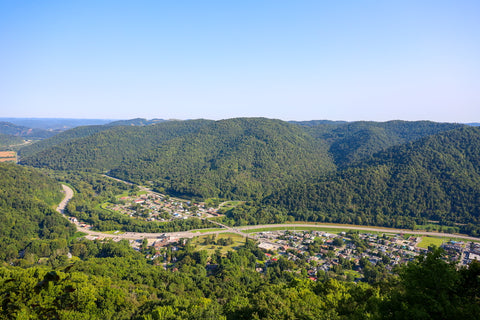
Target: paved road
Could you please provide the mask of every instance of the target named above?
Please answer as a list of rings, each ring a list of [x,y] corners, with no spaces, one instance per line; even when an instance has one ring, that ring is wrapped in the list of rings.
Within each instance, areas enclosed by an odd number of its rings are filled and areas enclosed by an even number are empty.
[[[64,198],[63,199],[58,206],[56,210],[60,213],[64,214],[64,210],[69,201],[73,198],[74,193],[72,189],[69,187],[63,184],[62,185],[63,191],[65,194]]]
[[[471,240],[480,241],[480,238],[462,235],[436,232],[417,231],[404,229],[394,229],[377,227],[323,224],[304,223],[300,224],[279,224],[259,225],[236,227],[233,228],[217,222],[210,221],[225,229],[221,230],[208,232],[200,232],[200,230],[193,230],[181,232],[157,233],[149,233],[127,232],[119,234],[110,234],[94,231],[81,227],[79,222],[75,223],[78,230],[87,234],[93,237],[98,237],[99,239],[108,238],[118,239],[139,240],[144,238],[151,239],[156,239],[163,235],[166,235],[175,238],[191,238],[202,235],[208,235],[228,232],[235,233],[253,238],[257,236],[243,232],[249,230],[263,228],[279,227],[291,230],[300,229],[304,227],[321,227],[335,229],[349,229],[354,230],[393,233],[402,233],[450,238],[459,238],[467,240]],[[57,208],[57,211],[63,214],[67,218],[64,214],[64,210],[68,202],[73,197],[74,193],[72,189],[66,185],[62,185],[65,194],[64,198]]]
[[[406,229],[399,229],[376,227],[349,225],[316,224],[300,223],[296,224],[282,224],[260,225],[237,227],[238,230],[247,230],[263,228],[280,227],[291,230],[294,229],[300,229],[303,227],[323,227],[333,229],[347,229],[363,231],[383,232],[388,233],[409,234],[430,236],[450,238],[459,238],[469,240],[480,241],[480,238],[463,235],[446,233],[436,232],[418,231]]]

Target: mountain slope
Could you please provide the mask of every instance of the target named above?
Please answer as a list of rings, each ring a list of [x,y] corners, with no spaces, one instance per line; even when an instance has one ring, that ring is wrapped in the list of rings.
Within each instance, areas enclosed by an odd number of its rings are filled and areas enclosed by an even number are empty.
[[[291,209],[302,219],[339,221],[351,223],[365,223],[381,225],[411,226],[413,222],[426,222],[426,220],[436,220],[446,224],[458,223],[465,224],[478,224],[480,220],[480,128],[464,127],[424,138],[407,144],[391,148],[386,151],[376,154],[366,161],[341,171],[336,174],[305,185],[289,185],[285,190],[266,199],[264,203],[277,205]]]
[[[462,127],[464,125],[448,123],[439,123],[428,121],[397,121],[379,122],[373,122],[361,121],[342,124],[338,124],[326,123],[312,126],[309,130],[313,136],[326,141],[330,144],[330,152],[334,158],[336,164],[340,167],[345,167],[356,162],[361,161],[375,153],[396,145],[400,145],[408,142],[417,140],[424,137],[446,131]]]
[[[39,148],[39,151],[24,156],[24,149],[21,153],[23,164],[63,170],[80,170],[93,169],[107,171],[119,166],[123,161],[134,159],[144,152],[175,137],[183,135],[193,131],[205,124],[204,120],[184,122],[180,121],[164,122],[157,125],[141,126],[116,126],[84,127],[75,129],[75,133],[71,130],[64,133],[60,138],[65,137],[65,140],[59,143],[54,142],[47,149]],[[68,136],[73,134],[79,134],[79,139]],[[93,132],[87,132],[90,128]],[[45,140],[45,144],[50,142]]]
[[[0,148],[7,147],[11,145],[17,145],[21,144],[25,142],[23,138],[11,135],[0,133]]]
[[[130,162],[126,162],[111,172],[115,176],[134,181],[146,181],[153,180],[158,186],[170,192],[203,196],[238,197],[245,199],[261,197],[279,188],[287,181],[304,181],[311,175],[321,175],[335,169],[325,144],[304,133],[300,127],[282,121],[259,118],[238,118],[208,123],[197,131],[171,140]]]
[[[286,181],[304,180],[311,175],[320,175],[335,169],[325,143],[307,134],[300,126],[281,121],[261,118],[240,118],[219,121],[203,120],[179,121],[170,121],[142,127],[113,127],[83,138],[68,141],[37,153],[31,156],[22,158],[22,163],[30,165],[47,167],[55,169],[81,170],[92,169],[107,171],[118,177],[138,182],[154,181],[157,186],[170,192],[203,196],[239,197],[243,198],[260,197],[278,188]]]
[[[16,258],[23,249],[23,255],[28,253],[34,256],[45,256],[57,249],[65,249],[67,244],[66,239],[74,233],[75,227],[57,213],[52,207],[59,203],[62,197],[60,184],[33,169],[26,168],[13,164],[0,163],[0,260],[9,261]]]
[[[20,126],[7,122],[0,122],[0,133],[14,136],[23,137],[30,139],[43,139],[48,138],[54,136],[56,132],[44,130],[45,129],[34,129],[22,126]]]
[[[84,138],[92,135],[112,128],[118,126],[145,126],[163,122],[166,120],[156,119],[149,120],[137,118],[139,119],[136,119],[116,121],[102,125],[91,125],[79,126],[69,130],[60,133],[48,139],[42,140],[27,146],[20,149],[20,157],[27,157],[44,150],[46,150],[52,147],[63,145],[76,139]]]

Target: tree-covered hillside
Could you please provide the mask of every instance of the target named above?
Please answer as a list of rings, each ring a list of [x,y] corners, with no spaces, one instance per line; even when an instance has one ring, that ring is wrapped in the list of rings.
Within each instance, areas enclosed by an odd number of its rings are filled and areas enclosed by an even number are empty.
[[[9,122],[0,122],[0,133],[14,136],[25,137],[29,139],[43,139],[48,138],[53,136],[57,133],[55,132],[42,129],[30,128],[13,124]]]
[[[299,219],[319,221],[333,221],[349,223],[387,225],[405,227],[411,227],[415,224],[432,220],[439,221],[443,224],[472,224],[462,229],[473,228],[478,231],[480,204],[480,128],[464,127],[398,146],[376,154],[363,162],[340,171],[332,176],[322,178],[307,184],[295,184],[287,186],[283,192],[276,193],[264,201],[268,204],[272,204],[292,210]]]
[[[248,200],[276,207],[268,212],[282,212],[278,218],[254,219],[232,212],[230,216],[237,217],[236,221],[285,221],[287,210],[295,219],[409,227],[432,220],[445,224],[467,224],[461,228],[469,233],[476,232],[472,226],[478,222],[479,196],[478,185],[478,128],[449,123],[392,121],[383,123],[371,122],[358,122],[348,123],[323,121],[294,123],[262,118],[238,118],[218,121],[202,120],[161,122],[153,125],[79,128],[42,142],[46,149],[21,158],[23,164],[62,170],[77,170],[105,172],[122,179],[152,186],[161,192],[206,198],[213,197]],[[265,212],[261,205],[258,210]]]
[[[302,127],[281,121],[258,118],[249,119],[232,119],[220,121],[197,120],[189,121],[171,121],[143,127],[116,127],[79,139],[72,140],[21,159],[26,164],[64,170],[89,169],[108,171],[117,177],[138,182],[153,181],[158,188],[162,188],[170,192],[202,196],[241,197],[260,197],[276,189],[288,180],[303,180],[310,175],[320,175],[335,169],[325,143],[305,133]]]
[[[0,133],[0,151],[2,147],[3,148],[8,147],[12,145],[16,145],[24,143],[24,139],[23,138],[11,135]]]
[[[93,169],[101,171],[108,171],[118,166],[124,161],[137,158],[143,153],[169,140],[196,130],[206,122],[200,119],[199,121],[175,121],[162,123],[158,125],[142,126],[117,126],[95,127],[94,130],[101,130],[97,132],[86,132],[88,128],[78,128],[76,131],[81,137],[70,139],[66,139],[60,143],[22,159],[22,163],[42,167],[47,167],[58,170],[84,170]]]
[[[21,149],[21,156],[25,158],[41,151],[46,150],[52,147],[63,145],[74,140],[84,138],[116,126],[144,126],[166,121],[159,119],[148,120],[146,119],[133,119],[129,120],[116,121],[103,125],[88,125],[76,127],[58,134],[49,139],[39,141],[33,144],[27,146]]]
[[[340,167],[344,167],[356,162],[361,161],[375,153],[396,145],[400,145],[408,142],[417,140],[421,138],[457,128],[461,127],[464,125],[448,123],[439,123],[428,121],[415,121],[413,122],[396,120],[398,121],[378,122],[373,122],[361,121],[348,123],[326,122],[313,125],[309,122],[303,125],[311,125],[309,132],[314,136],[319,139],[325,140],[330,146],[329,151],[334,158],[336,165]]]
[[[260,118],[244,119],[239,118],[208,123],[197,131],[169,141],[132,160],[123,163],[119,168],[112,170],[113,175],[136,182],[153,180],[157,187],[168,192],[197,195],[205,197],[219,197],[228,198],[237,197],[245,199],[262,197],[278,189],[288,181],[305,181],[310,175],[321,175],[335,169],[325,144],[304,133],[300,127],[280,121]]]
[[[72,141],[90,136],[94,134],[108,129],[110,127],[103,125],[94,125],[88,126],[77,127],[57,134],[49,139],[42,140],[24,147],[20,151],[20,157],[27,157],[36,153],[46,150],[55,146],[60,146],[68,142],[72,142]]]
[[[35,170],[26,168],[13,164],[0,163],[0,260],[9,261],[16,258],[21,254],[26,255],[33,259],[43,256],[49,256],[56,250],[65,250],[67,243],[66,239],[74,233],[75,227],[53,209],[60,201],[62,197],[61,188],[58,183]]]

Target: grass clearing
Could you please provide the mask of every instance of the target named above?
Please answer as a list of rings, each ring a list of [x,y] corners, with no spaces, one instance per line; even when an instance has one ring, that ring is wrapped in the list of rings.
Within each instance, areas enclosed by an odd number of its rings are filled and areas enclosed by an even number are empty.
[[[246,201],[228,201],[224,202],[222,206],[233,206],[231,207],[237,206],[244,203]]]
[[[232,251],[244,245],[245,243],[245,238],[239,234],[233,233],[222,233],[215,235],[215,241],[217,241],[220,239],[226,239],[231,238],[233,242],[232,244],[225,246],[214,244],[204,244],[205,239],[210,236],[206,235],[197,237],[192,239],[192,243],[198,251],[202,250],[206,250],[210,256],[213,254],[217,248],[220,249],[221,253],[225,255],[228,251]]]
[[[418,243],[417,247],[423,248],[427,248],[430,246],[434,245],[438,247],[440,247],[445,241],[449,241],[447,239],[435,237],[423,236],[420,242],[421,243]]]
[[[87,235],[88,234],[80,231],[76,231],[73,235],[74,236],[69,237],[68,242],[70,242],[76,239],[82,238],[83,237]]]
[[[463,238],[447,237],[440,237],[422,236],[422,240],[420,242],[417,246],[423,248],[427,248],[430,246],[434,245],[438,247],[439,247],[444,243],[450,241],[465,242],[463,243],[470,242],[478,242],[480,241],[461,239]]]

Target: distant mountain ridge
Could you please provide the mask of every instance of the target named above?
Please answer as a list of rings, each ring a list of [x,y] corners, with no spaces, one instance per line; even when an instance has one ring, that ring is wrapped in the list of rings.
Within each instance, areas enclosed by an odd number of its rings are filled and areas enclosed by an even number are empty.
[[[20,126],[39,129],[55,131],[62,130],[70,129],[75,127],[89,125],[100,125],[107,124],[111,122],[117,120],[99,119],[85,119],[63,118],[1,118],[0,116],[0,121],[7,122]]]
[[[12,123],[8,122],[0,122],[0,133],[7,135],[19,137],[24,137],[30,139],[43,139],[51,137],[55,135],[55,132],[49,131],[42,129],[37,129],[16,125]]]

